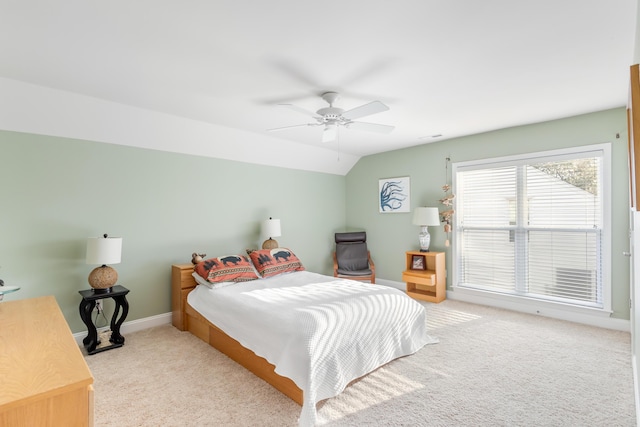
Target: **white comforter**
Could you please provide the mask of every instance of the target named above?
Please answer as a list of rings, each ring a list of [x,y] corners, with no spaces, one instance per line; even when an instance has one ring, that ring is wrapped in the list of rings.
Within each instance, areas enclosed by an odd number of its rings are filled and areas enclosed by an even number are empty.
[[[303,392],[303,405],[299,423],[304,426],[316,424],[316,402],[337,395],[353,380],[396,358],[414,353],[428,343],[435,342],[426,332],[426,313],[425,308],[397,289],[347,280],[337,280],[333,277],[303,271],[211,289],[200,285],[187,296],[189,304],[228,335],[274,365],[278,374],[292,379]]]

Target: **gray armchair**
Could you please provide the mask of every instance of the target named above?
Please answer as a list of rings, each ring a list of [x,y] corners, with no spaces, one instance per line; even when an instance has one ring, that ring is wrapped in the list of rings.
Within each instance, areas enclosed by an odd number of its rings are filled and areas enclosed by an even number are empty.
[[[344,278],[354,280],[366,281],[375,284],[375,266],[372,260],[366,244],[366,232],[357,232],[335,233],[336,250],[334,253],[334,277]]]

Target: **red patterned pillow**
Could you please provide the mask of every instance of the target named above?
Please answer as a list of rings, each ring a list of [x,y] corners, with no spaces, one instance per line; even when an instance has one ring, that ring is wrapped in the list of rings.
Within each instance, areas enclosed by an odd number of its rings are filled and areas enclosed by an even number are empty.
[[[273,249],[253,250],[249,255],[258,273],[264,278],[274,276],[283,273],[295,271],[303,271],[305,269],[299,259],[288,248],[277,248]]]
[[[215,258],[210,258],[196,264],[195,269],[200,276],[212,283],[232,281],[236,282],[251,281],[259,278],[256,274],[252,265],[249,261],[246,256],[238,255],[228,255]]]

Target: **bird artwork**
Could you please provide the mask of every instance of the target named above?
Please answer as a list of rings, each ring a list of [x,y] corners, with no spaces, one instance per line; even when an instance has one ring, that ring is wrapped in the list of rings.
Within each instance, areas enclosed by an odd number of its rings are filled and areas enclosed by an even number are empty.
[[[453,199],[455,198],[455,194],[451,194],[447,196],[446,197],[439,200],[442,204],[448,207],[453,205]]]
[[[441,218],[441,222],[445,222],[444,231],[447,232],[447,233],[451,231],[451,220],[454,213],[454,210],[450,209],[451,210],[444,211],[440,213]]]

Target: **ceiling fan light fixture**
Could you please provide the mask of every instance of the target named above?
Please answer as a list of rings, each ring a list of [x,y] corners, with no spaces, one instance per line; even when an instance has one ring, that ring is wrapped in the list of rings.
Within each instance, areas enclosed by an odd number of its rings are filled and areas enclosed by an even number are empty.
[[[338,125],[335,123],[327,123],[325,126],[322,137],[322,142],[330,142],[336,139],[337,137],[338,129]]]

